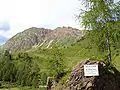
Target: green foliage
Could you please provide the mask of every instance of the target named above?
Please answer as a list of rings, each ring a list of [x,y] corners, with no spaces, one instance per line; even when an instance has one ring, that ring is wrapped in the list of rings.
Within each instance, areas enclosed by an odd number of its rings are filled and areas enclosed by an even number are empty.
[[[11,58],[12,55],[7,51],[4,51],[6,52],[2,55],[0,55],[1,56],[0,63],[0,80],[5,81],[17,83],[23,86],[34,86],[34,87],[38,86],[39,74],[39,69],[37,65],[35,65],[35,62],[33,66],[32,58],[33,57],[31,57],[26,53],[18,53],[18,57],[14,58],[15,57]]]
[[[53,48],[53,52],[51,57],[50,57],[49,61],[50,65],[49,63],[50,67],[50,71],[51,69],[52,73],[56,80],[59,78],[60,78],[64,75],[61,75],[65,73],[65,69],[64,71],[65,67],[64,60],[65,59],[63,54],[60,50],[55,44],[52,48]]]
[[[111,61],[111,47],[113,43],[111,42],[115,42],[116,36],[118,41],[119,35],[119,34],[115,33],[120,31],[120,29],[118,27],[119,21],[120,19],[118,18],[120,15],[120,8],[117,7],[120,7],[120,4],[112,2],[114,1],[112,0],[85,0],[83,1],[86,7],[86,8],[85,12],[83,9],[82,14],[80,14],[79,18],[82,18],[81,22],[83,27],[88,30],[91,30],[89,34],[89,38],[91,38],[92,43],[96,44],[98,47],[100,51],[105,52],[105,50],[108,54],[107,53],[108,63],[109,65]],[[113,19],[113,18],[117,18],[118,19]]]
[[[0,54],[0,80],[7,82],[5,81],[7,81],[11,83],[16,83],[17,85],[26,86],[37,87],[40,85],[46,85],[47,77],[55,77],[56,80],[57,78],[57,76],[64,73],[66,75],[63,75],[63,76],[59,82],[60,85],[65,84],[65,83],[69,76],[73,67],[82,60],[89,58],[92,60],[94,59],[97,60],[102,60],[106,59],[106,52],[104,52],[102,53],[97,50],[97,45],[95,44],[91,44],[90,40],[91,39],[87,37],[87,33],[83,40],[78,41],[78,42],[71,46],[67,47],[58,47],[57,45],[53,45],[51,49],[39,49],[32,51],[28,52],[24,52],[8,53],[6,55],[3,53]],[[116,49],[112,48],[112,54],[114,58],[114,61],[111,62],[116,66],[118,70],[120,66],[119,63],[120,63],[119,60],[120,56],[119,55],[119,50],[120,50],[117,46]],[[11,59],[9,57],[10,55]]]
[[[50,76],[54,76],[56,77],[62,73],[64,73],[64,64],[63,60],[64,58],[62,52],[56,47],[55,47],[52,49],[53,53],[49,52],[51,53],[50,58],[49,56],[47,57],[46,56],[44,57],[41,55],[33,52],[29,53],[25,52],[18,52],[10,54],[7,50],[6,50],[3,55],[1,52],[0,59],[0,80],[2,81],[15,83],[22,86],[29,86],[38,87],[40,83],[40,85],[45,85],[47,80],[47,77]],[[44,49],[42,50],[38,50],[38,52],[45,54],[47,54],[49,50],[44,50]],[[48,58],[48,57],[49,57],[49,61]]]

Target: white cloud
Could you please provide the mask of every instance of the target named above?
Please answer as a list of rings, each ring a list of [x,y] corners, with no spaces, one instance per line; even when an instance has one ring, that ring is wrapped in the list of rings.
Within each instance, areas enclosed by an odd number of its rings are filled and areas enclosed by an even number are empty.
[[[34,27],[39,27],[52,28],[52,29],[57,27],[60,26],[70,26],[74,27],[79,28],[79,25],[80,26],[78,22],[75,22],[74,14],[78,13],[78,9],[81,8],[82,8],[80,0],[79,1],[77,0],[0,0],[0,22],[9,22],[10,26],[10,30],[8,31],[3,31],[5,30],[0,31],[0,36],[3,36],[9,38],[16,34],[17,33],[23,31],[25,29],[29,28],[33,26]],[[120,0],[115,0],[118,1]]]
[[[10,24],[10,30],[8,31],[0,31],[0,36],[3,36],[9,38],[16,34],[17,33],[23,31],[23,30],[33,26],[40,27],[51,28],[55,28],[59,26],[70,26],[74,27],[79,28],[79,27],[78,23],[75,22],[74,13],[75,15],[79,7],[80,3],[78,0],[0,0],[0,21],[8,21]]]
[[[114,0],[115,3],[120,1],[120,0]]]

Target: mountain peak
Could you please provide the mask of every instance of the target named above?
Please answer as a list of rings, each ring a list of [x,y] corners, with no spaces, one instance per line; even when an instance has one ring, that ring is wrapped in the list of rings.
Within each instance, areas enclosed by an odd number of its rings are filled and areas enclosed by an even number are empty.
[[[66,27],[62,26],[64,27],[58,27],[55,29],[54,30],[42,28],[32,27],[25,30],[24,31],[17,34],[10,39],[5,43],[3,47],[6,49],[10,51],[15,51],[28,50],[32,48],[32,47],[36,47],[36,45],[39,47],[49,48],[52,43],[55,42],[60,43],[58,44],[62,44],[73,43],[74,42],[82,36],[82,31],[79,30],[71,27]],[[68,42],[70,41],[72,40],[72,42]]]

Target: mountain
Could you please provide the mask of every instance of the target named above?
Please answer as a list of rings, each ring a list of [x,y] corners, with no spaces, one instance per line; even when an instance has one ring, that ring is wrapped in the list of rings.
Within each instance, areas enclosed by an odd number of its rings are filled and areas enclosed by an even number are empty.
[[[49,29],[41,28],[32,27],[32,28],[27,29],[22,32],[21,32],[17,34],[11,38],[4,44],[3,48],[8,50],[11,51],[16,51],[27,50],[38,47],[45,48],[51,48],[51,45],[53,42],[56,43],[61,46],[74,44],[77,40],[80,40],[83,35],[81,30],[76,29],[71,27],[59,27],[53,30]]]

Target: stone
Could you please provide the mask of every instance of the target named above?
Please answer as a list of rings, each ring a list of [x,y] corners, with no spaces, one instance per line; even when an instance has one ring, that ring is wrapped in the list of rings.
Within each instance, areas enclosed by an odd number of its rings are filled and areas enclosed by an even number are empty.
[[[89,59],[87,60],[86,60],[80,63],[73,68],[69,79],[68,82],[67,86],[66,88],[68,89],[62,89],[65,90],[120,90],[118,81],[115,74],[110,72],[105,64],[106,63],[104,63],[100,61],[90,61]],[[99,74],[99,76],[84,76],[84,65],[86,64],[90,65],[93,64],[98,64]]]

